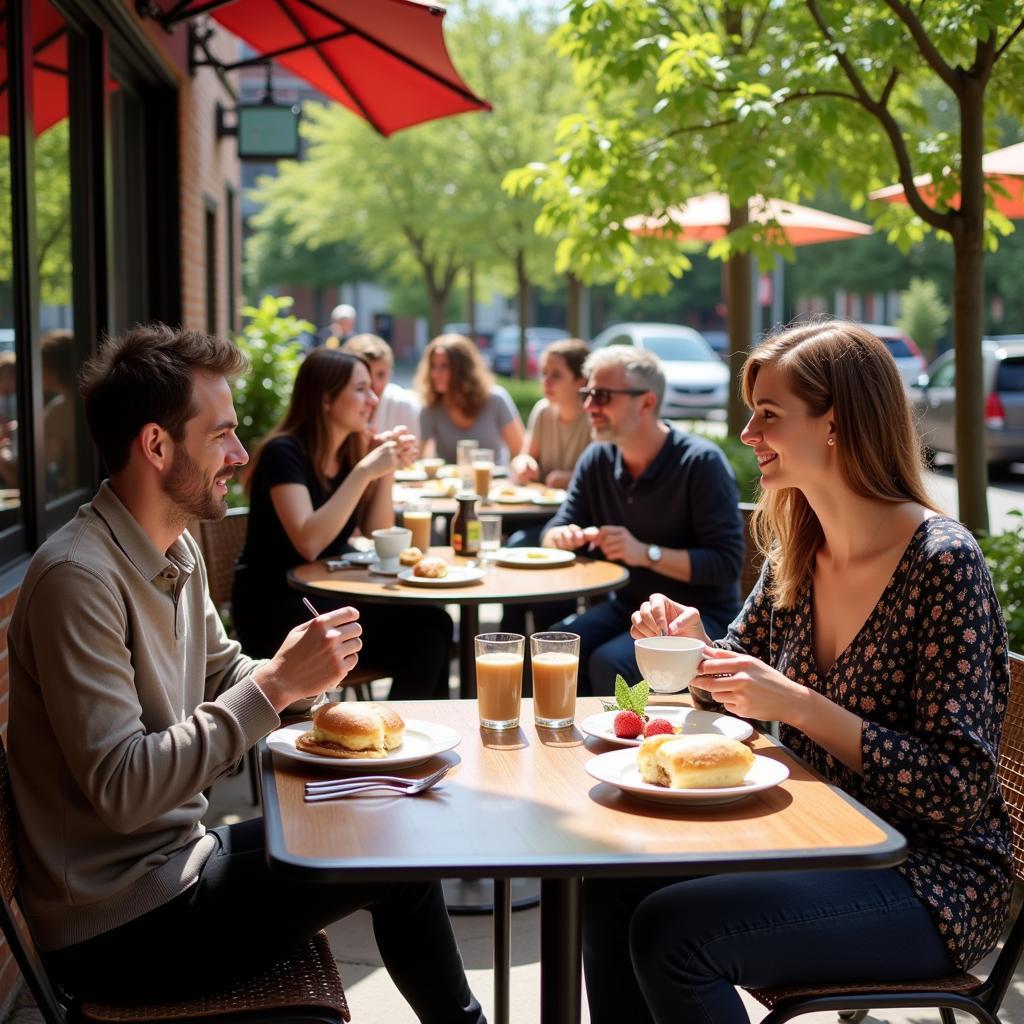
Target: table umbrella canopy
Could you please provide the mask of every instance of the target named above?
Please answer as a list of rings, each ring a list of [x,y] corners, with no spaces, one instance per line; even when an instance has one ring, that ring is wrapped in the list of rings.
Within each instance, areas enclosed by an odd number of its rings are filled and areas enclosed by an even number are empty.
[[[260,57],[224,66],[229,69],[272,59],[357,114],[385,136],[413,125],[461,112],[491,109],[489,104],[475,95],[460,77],[447,53],[442,26],[444,9],[416,0],[187,0],[162,0],[163,22],[169,25],[205,12],[259,53]]]
[[[1024,142],[985,154],[981,165],[986,179],[997,184],[1003,191],[992,191],[995,209],[1010,219],[1024,219]],[[870,198],[890,202],[907,202],[902,184],[895,184],[870,193]],[[936,191],[932,183],[931,174],[914,177],[914,183],[927,202],[934,202]],[[959,192],[951,201],[955,207],[959,201]]]
[[[755,196],[749,202],[750,222],[765,223],[776,222],[783,231],[787,242],[793,246],[815,244],[869,234],[873,231],[870,225],[793,203]],[[724,193],[710,192],[669,208],[663,216],[638,215],[625,220],[626,229],[637,235],[669,235],[684,239],[709,242],[722,238],[727,234],[730,217],[729,197]]]

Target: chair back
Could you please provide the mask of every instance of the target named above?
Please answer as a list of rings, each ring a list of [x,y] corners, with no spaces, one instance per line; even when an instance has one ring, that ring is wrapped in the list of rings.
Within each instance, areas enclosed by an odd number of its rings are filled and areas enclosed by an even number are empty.
[[[226,516],[218,520],[204,520],[199,523],[199,540],[207,570],[210,595],[215,606],[219,611],[230,604],[233,584],[235,565],[245,543],[248,523],[248,508],[243,508],[229,509]]]
[[[0,925],[22,973],[47,1024],[65,1024],[68,1014],[57,998],[27,927],[18,903],[17,892],[19,877],[15,838],[17,819],[11,788],[5,746],[0,742]]]

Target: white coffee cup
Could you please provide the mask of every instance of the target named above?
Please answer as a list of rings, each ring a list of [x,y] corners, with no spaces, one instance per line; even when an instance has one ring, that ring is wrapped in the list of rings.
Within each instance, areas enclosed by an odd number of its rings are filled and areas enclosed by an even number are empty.
[[[401,551],[410,546],[412,534],[410,529],[402,527],[392,527],[373,531],[372,536],[377,557],[379,563],[378,568],[384,571],[396,571],[399,566],[399,555]]]
[[[695,676],[699,665],[704,657],[703,651],[705,644],[697,639],[679,636],[658,636],[635,640],[635,659],[643,677],[647,682],[651,691],[659,693],[675,693],[683,691]]]

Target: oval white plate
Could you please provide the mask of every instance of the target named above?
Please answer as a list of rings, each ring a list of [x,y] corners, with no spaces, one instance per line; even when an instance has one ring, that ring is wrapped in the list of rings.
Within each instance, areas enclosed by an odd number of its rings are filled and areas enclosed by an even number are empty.
[[[686,707],[648,705],[646,712],[649,719],[664,718],[674,726],[679,725],[682,729],[679,735],[689,735],[715,733],[741,741],[745,740],[753,734],[753,727],[742,719],[729,715]],[[622,746],[638,746],[643,738],[633,739],[617,737],[614,733],[613,723],[618,711],[606,711],[588,717],[577,724],[583,732],[596,738]]]
[[[503,494],[504,487],[492,491],[490,495],[490,500],[502,504],[527,504],[532,503],[532,498],[535,492],[528,488],[516,488],[514,494]]]
[[[394,480],[397,482],[419,482],[426,481],[428,477],[427,473],[422,470],[409,469],[407,470],[396,470],[394,474]]]
[[[734,787],[707,789],[672,789],[643,782],[637,761],[637,751],[630,749],[622,749],[596,756],[586,763],[585,769],[592,777],[638,797],[654,802],[690,805],[706,805],[728,803],[776,786],[790,776],[786,764],[757,754],[744,783]]]
[[[300,722],[277,729],[267,737],[267,743],[271,750],[293,759],[330,767],[343,771],[362,771],[373,769],[373,774],[382,774],[394,769],[413,767],[440,753],[452,749],[460,743],[462,737],[454,729],[422,720],[408,719],[403,744],[383,758],[335,758],[306,752],[296,748],[295,743],[298,736],[312,728],[312,722]]]
[[[497,564],[508,567],[519,568],[541,569],[567,565],[575,560],[576,556],[574,552],[553,548],[531,547],[500,549],[494,558]]]
[[[483,580],[485,573],[483,569],[455,566],[449,566],[447,575],[440,578],[434,578],[415,576],[411,568],[398,572],[398,579],[402,582],[413,586],[436,587],[456,587]]]
[[[566,491],[558,489],[556,495],[550,496],[540,493],[535,493],[531,499],[532,503],[541,506],[560,506],[564,501],[566,497]]]

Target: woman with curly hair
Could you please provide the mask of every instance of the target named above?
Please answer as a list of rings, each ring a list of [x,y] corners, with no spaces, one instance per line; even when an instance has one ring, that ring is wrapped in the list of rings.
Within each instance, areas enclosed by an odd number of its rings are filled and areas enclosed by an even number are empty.
[[[518,454],[522,446],[524,434],[523,423],[508,392],[494,382],[474,344],[466,337],[456,334],[444,334],[433,339],[426,348],[417,370],[415,385],[423,404],[420,423],[424,453],[455,462],[457,442],[463,439],[475,439],[481,447],[494,450],[497,463],[508,464],[509,452]]]

